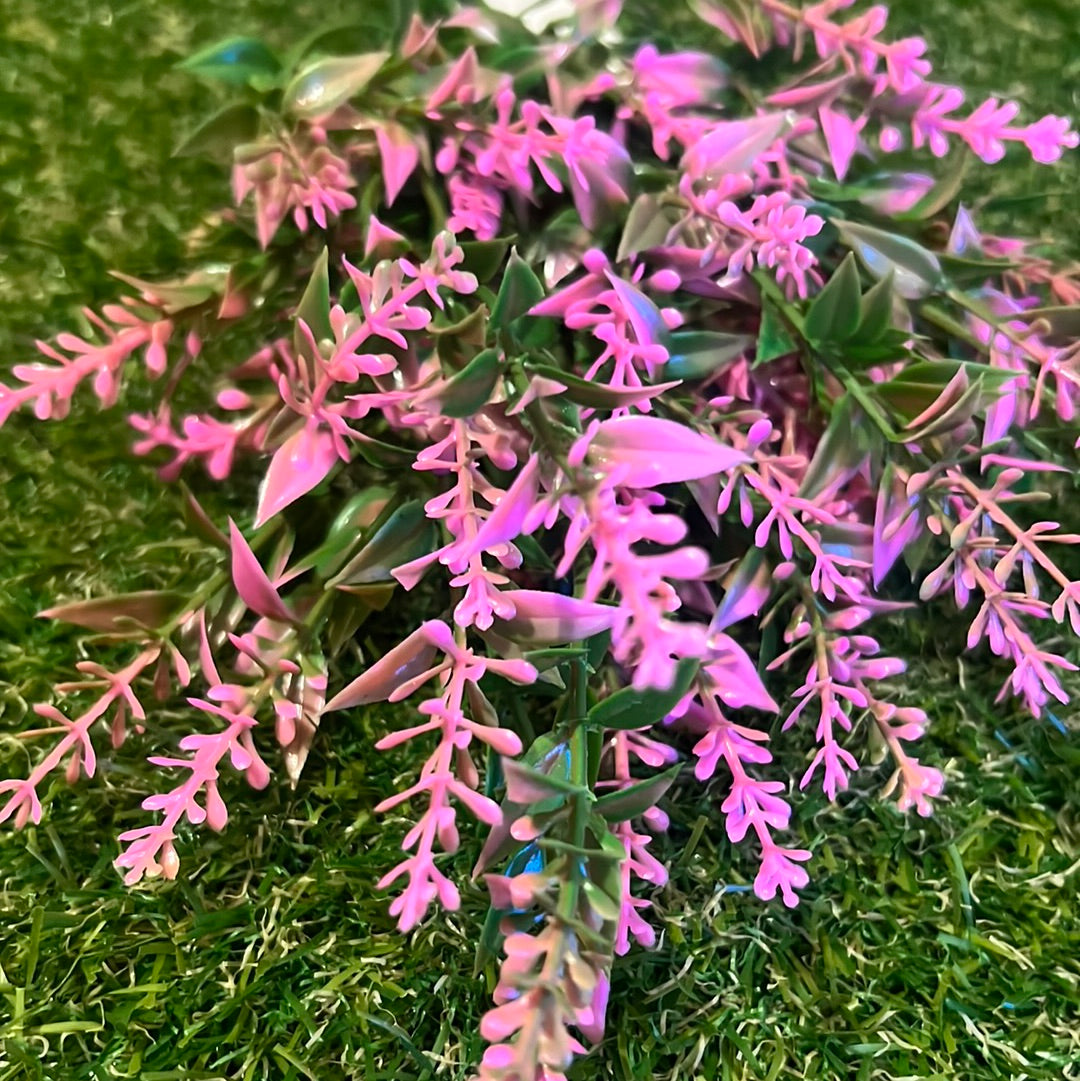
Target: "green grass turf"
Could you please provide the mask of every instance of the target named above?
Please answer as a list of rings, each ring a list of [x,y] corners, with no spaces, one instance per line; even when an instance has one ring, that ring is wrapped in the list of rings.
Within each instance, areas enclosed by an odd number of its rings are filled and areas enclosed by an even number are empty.
[[[676,862],[671,884],[656,896],[661,945],[618,964],[608,1041],[574,1069],[578,1078],[1080,1078],[1080,915],[1080,804],[1077,741],[991,702],[1002,672],[980,659],[957,665],[962,634],[931,614],[892,632],[897,649],[921,658],[898,689],[935,718],[928,753],[949,775],[948,801],[932,821],[903,818],[874,798],[884,776],[867,769],[838,809],[813,796],[799,801],[796,834],[815,851],[813,887],[793,914],[738,891],[754,869],[724,838],[713,793],[689,786],[676,793],[671,837],[656,842]],[[472,979],[472,956],[484,898],[467,890],[462,913],[430,922],[407,941],[395,932],[373,883],[394,860],[401,822],[375,823],[369,808],[411,764],[408,751],[378,756],[370,747],[386,718],[376,712],[326,725],[299,790],[240,791],[227,833],[186,837],[182,882],[126,891],[111,868],[116,833],[140,821],[145,781],[122,754],[96,783],[55,790],[45,825],[21,834],[0,831],[0,1079],[274,1079],[463,1078],[482,1052],[476,1030],[492,973]],[[5,365],[31,355],[32,339],[72,327],[80,306],[116,296],[107,268],[154,276],[184,266],[184,236],[227,191],[215,165],[169,159],[170,149],[216,99],[171,67],[190,48],[232,32],[254,32],[283,45],[337,14],[306,0],[43,3],[1,0],[0,11],[0,349]],[[74,632],[33,618],[55,597],[163,585],[201,573],[207,556],[184,539],[177,498],[127,455],[124,427],[83,404],[65,424],[41,425],[18,416],[0,437],[0,777],[25,771],[32,749],[13,734],[33,723],[26,710],[81,656]],[[1033,112],[1074,112],[1080,49],[1067,1],[899,2],[894,15],[903,30],[928,35],[940,74],[980,91],[1016,96]],[[1043,171],[1014,162],[973,178],[976,192],[996,196],[995,225],[1076,242],[1075,193],[1078,165]],[[150,736],[166,742],[181,720],[173,708],[156,713]],[[797,748],[777,765],[777,777],[799,769]],[[661,5],[631,0],[632,13],[650,18]]]

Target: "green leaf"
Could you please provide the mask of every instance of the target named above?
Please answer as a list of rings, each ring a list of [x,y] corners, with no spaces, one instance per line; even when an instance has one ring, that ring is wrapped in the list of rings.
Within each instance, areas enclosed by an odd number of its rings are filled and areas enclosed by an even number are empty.
[[[512,236],[504,238],[497,238],[487,241],[466,241],[459,244],[464,256],[462,269],[474,275],[480,284],[488,282],[503,267],[508,249],[516,238]]]
[[[288,113],[303,118],[312,118],[329,113],[362,91],[392,55],[384,50],[351,56],[325,58],[303,68],[290,82],[283,93],[282,108]]]
[[[215,44],[189,57],[180,63],[178,67],[199,76],[240,86],[274,80],[281,72],[281,63],[263,42],[247,37],[234,37]]]
[[[664,343],[669,352],[669,358],[664,366],[663,375],[665,379],[690,380],[704,378],[722,370],[746,353],[755,340],[751,335],[704,331],[679,331],[668,334]]]
[[[859,319],[855,337],[858,343],[876,343],[881,339],[892,324],[895,287],[895,273],[891,270],[862,296],[859,306]]]
[[[595,809],[608,823],[617,823],[640,815],[655,805],[663,796],[674,782],[682,768],[682,764],[677,764],[662,773],[617,791],[613,791],[600,797],[595,804]]]
[[[694,658],[686,658],[679,662],[673,686],[667,690],[623,688],[598,703],[590,709],[587,718],[588,724],[610,729],[627,730],[638,729],[657,723],[667,716],[689,691],[692,686],[699,667],[699,661]]]
[[[228,106],[213,115],[196,128],[174,151],[174,157],[185,157],[209,155],[230,158],[235,147],[255,140],[259,130],[259,114],[253,106],[241,103]]]
[[[826,430],[819,441],[812,459],[806,471],[799,494],[802,498],[813,499],[824,490],[837,473],[858,468],[870,453],[880,445],[880,436],[877,427],[867,422],[854,398],[849,393],[841,397],[834,407]]]
[[[807,339],[816,343],[842,343],[850,339],[855,332],[859,322],[861,291],[859,276],[854,254],[849,253],[823,288],[810,305],[804,321],[803,331]]]
[[[893,272],[896,292],[906,299],[920,299],[946,286],[941,263],[936,255],[909,238],[850,221],[835,221],[841,240],[855,252],[871,274],[879,280]]]
[[[644,396],[654,396],[660,392],[660,388],[613,388],[601,383],[595,383],[552,365],[530,362],[524,365],[526,373],[557,381],[567,388],[561,396],[577,405],[607,410],[622,408]]]
[[[328,249],[324,247],[315,262],[310,279],[296,311],[297,320],[306,323],[317,343],[325,339],[333,339],[333,331],[330,321],[330,299],[328,265]],[[294,343],[297,353],[311,360],[315,359],[309,356],[310,344],[297,325],[294,335]]]
[[[940,258],[944,271],[950,282],[959,287],[981,287],[988,279],[995,278],[1007,271],[1020,265],[1013,260],[958,256],[947,253],[941,253]]]
[[[356,546],[362,542],[365,529],[369,527],[394,494],[389,488],[374,486],[355,494],[345,505],[334,520],[323,543],[305,557],[292,565],[291,574],[298,575],[314,568],[323,579],[335,575]]]
[[[797,351],[798,346],[791,334],[776,304],[767,296],[763,298],[761,321],[758,333],[756,354],[753,368]]]
[[[393,581],[390,570],[434,550],[437,544],[437,536],[434,524],[427,518],[422,502],[410,501],[396,508],[386,521],[380,526],[356,556],[327,584],[331,587],[348,586]]]
[[[463,369],[448,380],[439,397],[443,414],[450,417],[461,418],[471,416],[487,403],[496,384],[503,366],[500,350],[491,348],[478,353]]]
[[[636,199],[628,213],[617,254],[616,261],[621,263],[642,251],[663,245],[676,220],[661,204],[657,196],[652,194],[643,194]]]
[[[505,331],[515,321],[544,299],[545,293],[543,284],[528,264],[518,254],[515,247],[511,252],[491,315],[491,325],[498,331]]]

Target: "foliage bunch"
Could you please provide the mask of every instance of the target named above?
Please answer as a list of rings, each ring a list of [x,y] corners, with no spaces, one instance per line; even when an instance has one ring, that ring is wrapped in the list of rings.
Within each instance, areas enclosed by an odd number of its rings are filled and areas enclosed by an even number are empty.
[[[197,466],[225,485],[255,468],[261,480],[252,529],[217,521],[186,491],[191,530],[218,553],[218,571],[189,588],[74,601],[42,613],[87,628],[128,653],[116,669],[88,659],[38,712],[45,749],[27,777],[0,780],[0,819],[38,823],[53,772],[73,782],[146,730],[148,704],[185,693],[194,725],[174,749],[151,748],[151,820],[122,834],[117,864],[128,882],[178,875],[186,824],[226,828],[230,767],[258,789],[270,783],[273,744],[293,785],[329,713],[416,698],[415,724],[387,731],[375,747],[424,746],[419,773],[374,809],[418,814],[383,882],[402,931],[459,902],[459,807],[489,830],[474,871],[492,897],[480,961],[502,954],[481,1079],[559,1079],[586,1041],[602,1037],[612,958],[654,940],[647,893],[668,875],[648,845],[668,821],[659,804],[690,760],[700,782],[719,776],[727,836],[753,847],[756,895],[797,905],[811,852],[784,846],[790,784],[770,774],[769,717],[813,728],[815,745],[798,787],[818,783],[834,799],[863,759],[892,762],[884,794],[926,816],[945,779],[912,752],[931,719],[902,701],[903,658],[883,657],[870,621],[948,599],[972,616],[967,646],[1001,657],[1004,685],[1036,718],[1068,700],[1060,673],[1077,668],[1039,625],[1080,630],[1080,589],[1058,554],[1080,538],[1031,513],[1053,476],[1074,467],[1080,387],[1080,279],[1022,240],[984,235],[957,199],[968,159],[996,162],[1012,142],[1047,164],[1079,140],[1060,117],[1016,126],[1017,107],[992,100],[965,112],[960,90],[934,82],[921,38],[886,42],[884,7],[845,18],[843,0],[799,8],[774,0],[694,0],[695,37],[712,51],[666,51],[620,34],[620,0],[580,0],[546,29],[477,6],[413,14],[379,52],[334,56],[323,34],[282,60],[256,40],[232,39],[189,59],[191,71],[235,85],[239,97],[194,133],[184,152],[229,153],[236,203],[212,228],[213,258],[173,282],[120,277],[132,292],[48,345],[0,388],[0,423],[25,404],[41,419],[61,419],[84,381],[108,408],[142,369],[156,398],[152,411],[130,415],[136,453],[154,458],[168,483]],[[237,327],[259,336],[260,348],[239,356]],[[954,158],[940,178],[927,172],[926,153]]]

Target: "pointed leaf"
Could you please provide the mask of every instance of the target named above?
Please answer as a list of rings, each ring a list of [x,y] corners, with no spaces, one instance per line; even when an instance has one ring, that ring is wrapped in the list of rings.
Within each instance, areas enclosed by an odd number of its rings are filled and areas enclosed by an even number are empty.
[[[437,539],[433,524],[428,520],[422,502],[409,501],[396,508],[357,554],[328,585],[333,587],[393,582],[391,572],[393,568],[434,550]]]
[[[792,336],[777,306],[769,297],[763,297],[762,313],[753,368],[798,351],[797,342]]]
[[[316,343],[326,339],[333,339],[334,334],[330,321],[330,300],[328,266],[328,249],[324,247],[316,260],[307,286],[297,308],[296,315],[298,322],[302,320],[308,327]],[[297,352],[311,361],[315,358],[308,356],[310,342],[297,326],[294,336],[294,344]]]
[[[639,691],[631,687],[620,689],[591,708],[587,717],[588,724],[608,729],[629,730],[643,728],[662,721],[691,690],[699,667],[699,661],[695,658],[685,658],[679,662],[673,686],[667,690],[648,689]]]
[[[352,56],[326,58],[304,68],[289,84],[283,94],[283,109],[288,113],[308,119],[326,115],[364,89],[391,56],[388,52],[380,51]]]
[[[842,343],[851,338],[859,323],[861,290],[859,276],[854,254],[849,253],[823,288],[810,304],[802,330],[809,341],[820,343]]]
[[[609,473],[618,472],[621,483],[629,487],[651,487],[702,478],[727,471],[747,461],[745,454],[675,421],[649,416],[621,416],[600,423],[590,444],[589,457],[593,464]]]
[[[166,623],[185,601],[183,593],[169,591],[140,591],[58,605],[37,613],[38,617],[58,620],[99,632],[111,633],[122,632],[133,624],[155,629]]]
[[[438,394],[443,414],[450,417],[462,418],[471,416],[487,404],[496,385],[503,367],[502,356],[499,350],[491,348],[478,353],[463,369],[448,380]]]
[[[228,106],[216,113],[196,128],[174,151],[175,157],[191,157],[205,154],[231,158],[235,146],[255,142],[259,129],[259,114],[253,106],[241,103]]]
[[[531,362],[524,365],[529,374],[561,384],[565,389],[561,396],[575,404],[596,409],[611,410],[628,407],[656,397],[680,384],[678,379],[660,384],[640,387],[611,387],[601,383],[590,381],[552,365]]]
[[[253,611],[269,619],[288,623],[294,620],[293,615],[281,599],[235,522],[230,519],[231,574],[234,585],[242,601]]]
[[[895,289],[895,274],[891,270],[864,294],[860,301],[858,326],[855,337],[858,344],[877,342],[891,326],[893,317],[893,301]]]
[[[267,46],[259,40],[247,37],[234,37],[215,44],[200,51],[181,62],[177,67],[200,76],[241,86],[259,80],[271,81],[281,73],[281,64]]]
[[[670,356],[663,369],[664,376],[669,379],[681,380],[706,378],[722,371],[745,354],[756,340],[750,335],[705,331],[678,331],[668,335],[665,344]]]
[[[677,764],[660,774],[617,791],[610,792],[598,798],[593,809],[609,823],[616,823],[636,817],[655,806],[671,786],[677,778],[682,768],[682,764]]]
[[[424,624],[366,669],[364,673],[349,684],[329,701],[324,709],[324,713],[384,701],[399,687],[420,675],[430,667],[434,660],[437,651]]]
[[[813,499],[831,484],[843,477],[851,477],[862,465],[868,456],[880,443],[878,429],[867,422],[862,410],[849,393],[844,395],[833,408],[829,423],[819,442],[804,476],[799,494],[802,498]]]
[[[504,265],[507,253],[515,237],[493,239],[489,241],[463,241],[460,245],[464,258],[461,265],[463,270],[474,275],[480,284],[487,284]]]
[[[545,298],[545,292],[542,282],[527,263],[522,259],[515,248],[511,251],[491,314],[491,325],[498,331],[506,330],[512,322],[525,315]]]
[[[880,280],[893,270],[896,292],[906,299],[920,299],[945,286],[941,263],[936,255],[909,238],[850,221],[837,221],[835,224],[844,243],[851,247],[872,275]]]
[[[255,525],[259,528],[286,507],[309,492],[324,480],[339,458],[331,431],[309,422],[282,444],[274,454],[262,483]]]

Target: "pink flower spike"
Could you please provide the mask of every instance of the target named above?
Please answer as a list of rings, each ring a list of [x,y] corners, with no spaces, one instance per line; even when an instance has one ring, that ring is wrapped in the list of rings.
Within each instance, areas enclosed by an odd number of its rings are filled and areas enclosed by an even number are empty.
[[[750,460],[745,454],[675,421],[649,416],[623,416],[600,422],[589,444],[588,458],[592,464],[626,487],[646,488],[702,478],[729,471]]]
[[[293,623],[296,617],[283,602],[236,524],[230,519],[231,572],[234,584],[240,597],[251,610],[264,617],[285,623]]]

